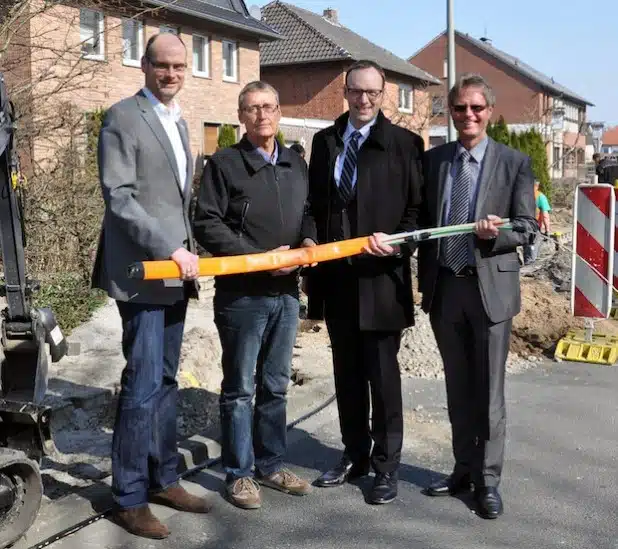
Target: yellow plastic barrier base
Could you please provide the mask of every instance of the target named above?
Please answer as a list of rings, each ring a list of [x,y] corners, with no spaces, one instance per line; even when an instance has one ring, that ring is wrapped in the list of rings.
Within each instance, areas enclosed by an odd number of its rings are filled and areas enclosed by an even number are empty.
[[[607,365],[613,365],[618,359],[618,336],[610,336],[602,334],[592,334],[592,342],[587,342],[585,338],[585,334],[584,330],[570,330],[567,335],[558,342],[554,356],[558,359],[565,360]]]

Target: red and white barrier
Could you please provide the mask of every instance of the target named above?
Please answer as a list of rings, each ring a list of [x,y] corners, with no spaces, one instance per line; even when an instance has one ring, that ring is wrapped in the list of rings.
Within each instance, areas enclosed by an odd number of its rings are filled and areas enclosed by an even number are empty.
[[[574,316],[590,318],[608,318],[611,312],[614,280],[616,209],[616,198],[613,186],[606,184],[582,184],[577,187],[574,206],[573,258],[571,290],[571,311]]]
[[[614,219],[614,248],[613,271],[613,294],[614,298],[612,304],[614,308],[616,305],[616,301],[618,285],[618,208],[616,208]],[[618,185],[614,185],[614,190],[616,202],[618,203]]]

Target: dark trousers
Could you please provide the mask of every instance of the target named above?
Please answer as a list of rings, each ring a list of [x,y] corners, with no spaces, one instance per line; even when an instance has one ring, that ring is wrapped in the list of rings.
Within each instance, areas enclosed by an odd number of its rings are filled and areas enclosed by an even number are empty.
[[[504,390],[505,370],[512,320],[492,324],[485,312],[476,276],[457,277],[442,270],[437,281],[430,319],[444,365],[449,416],[452,428],[452,440],[455,463],[454,475],[470,474],[476,486],[498,486],[502,470],[506,429],[506,416]]]
[[[123,325],[122,349],[127,362],[123,371],[112,445],[112,491],[115,504],[121,508],[132,508],[146,505],[149,491],[157,493],[178,481],[177,466],[176,413],[178,385],[176,381],[187,306],[186,299],[170,306],[157,306],[135,303],[117,302]]]
[[[222,463],[227,482],[243,477],[253,476],[253,466],[260,475],[269,475],[281,469],[286,448],[286,395],[291,373],[291,364],[299,317],[299,301],[297,295],[253,296],[217,291],[214,300],[215,323],[217,327],[222,347],[222,360],[223,378],[220,399],[220,408],[222,435]],[[252,405],[255,394],[255,411]]]
[[[336,392],[341,433],[346,455],[357,464],[369,463],[370,455],[373,468],[378,472],[393,472],[399,467],[403,438],[403,421],[400,371],[397,359],[401,336],[401,331],[360,331],[359,326],[358,301],[358,287],[352,277],[332,281],[333,292],[327,295],[325,305],[325,319],[331,341]]]

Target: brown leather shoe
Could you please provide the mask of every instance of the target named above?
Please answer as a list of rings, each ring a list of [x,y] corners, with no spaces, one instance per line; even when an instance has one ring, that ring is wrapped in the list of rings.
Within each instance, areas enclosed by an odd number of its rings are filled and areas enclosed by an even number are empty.
[[[169,536],[170,532],[168,528],[155,517],[148,506],[143,507],[127,509],[122,509],[114,511],[112,518],[114,522],[129,532],[140,537],[155,539],[163,539]]]
[[[180,511],[195,513],[208,513],[212,507],[211,503],[207,499],[190,494],[185,488],[180,485],[173,485],[160,492],[153,494],[148,498],[150,502],[167,506]]]
[[[258,482],[263,485],[293,495],[304,496],[311,492],[311,486],[307,481],[299,477],[291,471],[284,468],[270,475],[257,478]]]

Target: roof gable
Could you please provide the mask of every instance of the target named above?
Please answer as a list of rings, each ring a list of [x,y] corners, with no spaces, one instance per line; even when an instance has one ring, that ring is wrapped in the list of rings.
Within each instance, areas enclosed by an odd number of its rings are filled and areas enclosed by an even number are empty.
[[[339,60],[355,61],[361,59],[370,59],[381,65],[385,70],[433,84],[440,84],[439,80],[435,77],[389,52],[343,26],[329,21],[325,18],[310,11],[276,0],[263,8],[263,21],[283,35],[284,39],[276,43],[262,44],[260,63],[263,66],[286,65]]]
[[[618,125],[607,129],[603,134],[601,141],[603,145],[618,145]]]
[[[569,99],[579,104],[593,106],[591,102],[558,83],[551,77],[547,76],[521,60],[495,47],[491,43],[476,39],[459,31],[455,31],[456,37],[460,38],[503,63],[523,76],[531,80],[555,95]],[[432,40],[412,56],[408,59],[411,60],[439,38],[447,34],[445,31]]]

